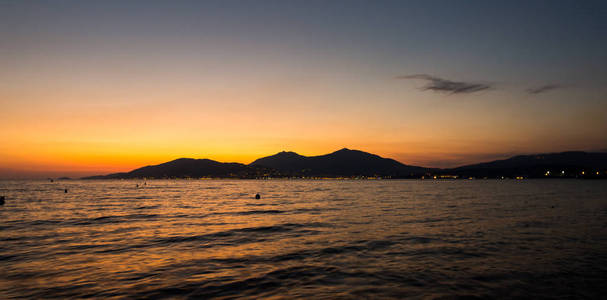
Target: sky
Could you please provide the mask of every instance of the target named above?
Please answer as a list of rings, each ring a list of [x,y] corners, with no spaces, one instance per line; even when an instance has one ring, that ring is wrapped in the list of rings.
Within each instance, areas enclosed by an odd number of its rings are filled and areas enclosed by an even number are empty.
[[[0,178],[78,176],[117,172],[185,157],[244,163],[285,150],[305,155],[321,155],[346,147],[393,158],[405,164],[433,167],[447,167],[505,158],[513,155],[576,150],[607,152],[607,1],[594,1],[182,1],[1,1],[0,11]]]

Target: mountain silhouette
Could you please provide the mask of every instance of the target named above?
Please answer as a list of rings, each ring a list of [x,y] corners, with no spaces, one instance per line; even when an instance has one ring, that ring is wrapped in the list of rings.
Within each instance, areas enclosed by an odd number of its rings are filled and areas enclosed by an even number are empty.
[[[254,166],[259,166],[271,168],[277,170],[282,174],[312,176],[410,176],[419,174],[423,174],[429,170],[425,168],[405,165],[397,161],[361,151],[344,148],[335,152],[329,154],[317,156],[303,156],[293,152],[283,152],[270,156],[258,159],[249,165]]]
[[[317,156],[303,156],[293,152],[282,152],[258,159],[248,165],[237,163],[223,163],[208,159],[200,159],[182,158],[161,164],[142,167],[129,172],[87,177],[82,179],[121,179],[144,178],[249,178],[272,177],[370,177],[377,176],[395,178],[418,178],[423,175],[446,175],[464,177],[485,177],[489,178],[512,177],[544,178],[549,177],[587,177],[592,178],[605,177],[607,169],[607,153],[567,152],[516,156],[508,159],[469,165],[448,169],[436,169],[405,165],[395,160],[362,151],[344,148],[333,153]]]
[[[521,155],[506,159],[482,163],[463,166],[451,169],[442,170],[442,173],[448,173],[469,176],[483,176],[487,177],[504,176],[547,177],[547,171],[549,176],[558,176],[563,175],[563,170],[565,176],[582,175],[581,171],[595,174],[598,171],[607,169],[607,153],[595,152],[569,151],[571,152],[552,153],[529,155]]]
[[[254,178],[262,174],[267,170],[262,167],[257,167],[249,166],[239,163],[223,163],[208,159],[201,159],[182,158],[157,165],[148,166],[136,169],[127,173],[116,173],[107,175],[86,177],[85,179],[120,179],[143,178],[199,178],[204,177],[227,178]]]

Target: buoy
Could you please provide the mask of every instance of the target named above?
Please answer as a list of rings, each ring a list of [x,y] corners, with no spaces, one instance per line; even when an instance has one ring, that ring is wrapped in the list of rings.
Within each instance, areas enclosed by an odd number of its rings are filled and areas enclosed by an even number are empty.
[[[5,196],[0,196],[0,205],[4,205],[5,201]]]
[[[261,198],[259,193],[258,192],[255,196],[255,199],[260,199]]]
[[[68,193],[68,189],[66,189],[65,188],[64,193]]]

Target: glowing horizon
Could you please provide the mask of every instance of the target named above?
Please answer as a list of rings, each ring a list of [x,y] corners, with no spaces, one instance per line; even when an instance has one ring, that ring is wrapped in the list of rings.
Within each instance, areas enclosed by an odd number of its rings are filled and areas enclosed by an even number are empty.
[[[288,149],[307,156],[326,154],[345,147],[395,159],[405,164],[429,167],[449,167],[509,157],[513,155],[577,150],[596,151],[607,149],[607,71],[599,66],[607,64],[607,42],[601,38],[607,29],[602,18],[586,14],[586,8],[559,2],[547,8],[538,3],[518,4],[501,3],[499,8],[469,4],[466,10],[452,3],[348,2],[267,2],[260,4],[225,1],[164,3],[68,1],[59,3],[11,2],[1,4],[0,89],[0,177],[82,176],[121,172],[182,157],[206,158],[224,162],[250,163],[255,159]],[[566,17],[571,21],[565,25],[560,20]],[[521,14],[521,19],[504,17]]]

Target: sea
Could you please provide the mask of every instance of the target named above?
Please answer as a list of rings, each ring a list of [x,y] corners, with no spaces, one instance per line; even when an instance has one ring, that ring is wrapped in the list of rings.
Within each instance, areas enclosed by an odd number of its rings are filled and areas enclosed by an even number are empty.
[[[602,180],[555,179],[520,180],[282,180],[128,180],[0,181],[0,194],[7,198],[0,208],[0,299],[61,299],[80,298],[156,299],[263,298],[286,299],[484,299],[507,298],[550,299],[605,299],[607,295],[607,182]]]

